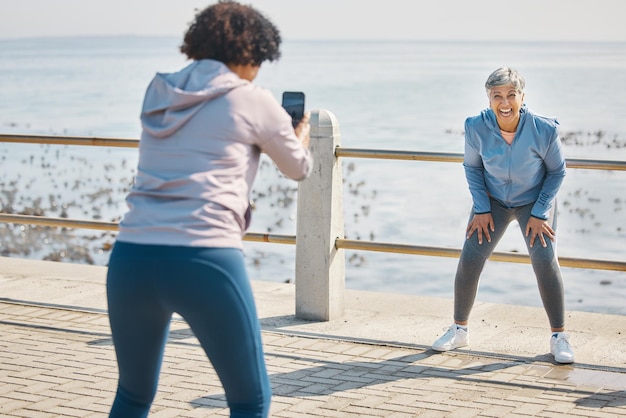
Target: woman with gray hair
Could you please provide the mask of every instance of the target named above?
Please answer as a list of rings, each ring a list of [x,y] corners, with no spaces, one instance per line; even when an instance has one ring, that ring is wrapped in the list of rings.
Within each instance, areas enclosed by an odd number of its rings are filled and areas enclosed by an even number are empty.
[[[537,280],[541,298],[551,326],[550,351],[558,363],[574,363],[574,355],[564,328],[564,294],[560,268],[556,254],[556,196],[566,172],[564,156],[562,152],[557,121],[534,113],[524,103],[525,80],[515,69],[503,67],[496,70],[488,78],[485,85],[490,106],[477,116],[467,118],[465,122],[465,142],[464,167],[473,205],[466,232],[466,238],[456,272],[454,290],[454,322],[432,346],[435,351],[446,351],[469,345],[468,319],[477,293],[479,278],[485,264],[511,222],[517,220],[525,240]]]

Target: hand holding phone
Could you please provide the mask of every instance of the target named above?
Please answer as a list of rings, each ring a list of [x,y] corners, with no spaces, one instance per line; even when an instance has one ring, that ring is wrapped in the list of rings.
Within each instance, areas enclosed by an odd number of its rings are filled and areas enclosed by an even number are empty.
[[[292,119],[292,126],[295,128],[302,119],[304,115],[305,103],[305,96],[303,92],[285,91],[282,96],[282,105],[285,109]]]

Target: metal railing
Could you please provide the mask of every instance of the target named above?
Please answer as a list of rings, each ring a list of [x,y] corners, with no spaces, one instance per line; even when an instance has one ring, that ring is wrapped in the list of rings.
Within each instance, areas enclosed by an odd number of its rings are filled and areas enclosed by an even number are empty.
[[[335,151],[336,157],[405,160],[439,162],[450,162],[463,163],[463,153],[418,152],[414,151],[366,149],[338,147]],[[47,144],[62,145],[103,146],[112,147],[137,148],[139,143],[138,139],[130,139],[110,138],[65,136],[0,134],[0,142],[13,143]],[[626,171],[626,162],[613,160],[577,159],[567,158],[566,162],[567,168]]]
[[[349,148],[337,148],[336,153],[337,157],[402,160],[442,162],[450,162],[463,163],[463,153],[457,153],[421,152],[406,151],[384,150]],[[626,171],[626,161],[608,160],[582,159],[566,158],[566,168],[606,170]]]
[[[413,151],[349,148],[337,147],[334,156],[344,158],[356,158],[463,163],[463,153],[419,152]],[[344,239],[338,238],[335,243],[336,248],[351,250],[456,258],[460,256],[460,249],[431,246],[423,246]],[[94,146],[133,148],[138,147],[139,140],[134,139],[33,135],[18,135],[0,134],[0,142],[17,143]],[[0,213],[0,222],[55,227],[116,231],[119,225],[114,222],[93,221]],[[626,262],[560,256],[559,261],[562,267],[603,270],[626,271]],[[567,168],[626,171],[626,161],[583,159],[575,159],[567,158],[566,162]],[[268,234],[249,232],[244,236],[244,241],[296,245],[296,237],[292,235]],[[493,261],[530,264],[529,257],[525,254],[506,252],[494,252],[489,259]]]
[[[345,158],[357,158],[462,163],[464,154],[455,153],[423,152],[348,148],[341,147],[338,122],[332,113],[325,110],[312,111],[311,124],[311,149],[317,162],[314,175],[299,184],[296,236],[248,232],[244,237],[245,241],[296,245],[296,316],[304,319],[327,320],[343,315],[343,291],[345,287],[345,250],[367,251],[455,258],[460,257],[461,249],[430,246],[423,246],[345,239],[343,233],[342,177],[340,159]],[[134,148],[138,147],[140,140],[91,137],[0,134],[0,142],[63,145]],[[0,213],[0,222],[55,227],[116,231],[119,225],[115,222],[110,222]],[[599,270],[626,271],[626,261],[559,257],[560,264],[565,267]],[[568,168],[583,169],[626,171],[626,161],[583,159],[568,159],[566,163]],[[494,261],[529,264],[530,260],[527,254],[508,252],[494,252],[489,259]]]
[[[347,148],[340,147],[335,150],[336,157],[418,161],[463,163],[463,153],[420,152],[406,151]],[[458,258],[462,250],[443,247],[406,245],[400,244],[369,242],[358,240],[337,239],[336,244],[338,248],[355,250],[372,251],[454,258]],[[622,271],[626,271],[626,262],[606,260],[589,259],[559,256],[560,266],[585,269]],[[584,169],[626,171],[626,161],[608,160],[582,159],[566,158],[566,168]],[[489,259],[493,261],[530,264],[529,255],[509,252],[494,252]]]

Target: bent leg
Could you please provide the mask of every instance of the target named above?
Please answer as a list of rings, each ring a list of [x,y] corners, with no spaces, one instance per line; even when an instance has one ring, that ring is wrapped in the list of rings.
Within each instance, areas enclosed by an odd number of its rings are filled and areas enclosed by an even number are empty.
[[[518,208],[517,217],[530,257],[532,266],[537,280],[539,291],[543,305],[548,317],[551,328],[558,330],[564,328],[564,291],[561,273],[556,252],[556,243],[546,238],[547,248],[537,243],[537,239],[532,249],[530,246],[530,237],[525,237],[525,229],[529,219],[533,204]],[[551,211],[548,221],[555,232],[557,228],[556,215],[556,202]]]
[[[263,418],[268,415],[271,398],[271,388],[266,369],[259,323],[254,300],[241,251],[228,248],[213,248],[197,252],[193,260],[186,264],[180,273],[184,278],[185,292],[172,289],[174,307],[188,323],[201,344],[222,382],[232,417],[258,417]]]
[[[477,233],[474,233],[470,238],[465,240],[457,268],[454,287],[454,320],[458,323],[463,323],[467,322],[475,300],[480,276],[484,267],[485,262],[492,254],[497,244],[501,239],[513,217],[509,209],[503,207],[491,199],[492,215],[495,230],[491,234],[491,243],[484,239],[482,244],[478,243]],[[474,215],[472,211],[470,215],[470,222]]]
[[[135,252],[141,247],[117,242],[111,255],[107,275],[107,295],[109,319],[117,360],[119,375],[117,393],[110,412],[110,417],[119,418],[146,417],[156,392],[163,353],[168,333],[171,313],[161,307],[153,290],[153,283],[156,279],[156,273],[152,270],[153,264]]]

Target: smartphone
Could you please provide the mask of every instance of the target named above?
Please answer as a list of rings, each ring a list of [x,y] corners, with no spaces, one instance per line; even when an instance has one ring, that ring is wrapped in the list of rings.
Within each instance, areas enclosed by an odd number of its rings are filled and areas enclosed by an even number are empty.
[[[282,105],[285,109],[292,119],[292,124],[294,129],[304,116],[305,102],[305,96],[303,92],[285,91],[287,92],[283,92],[282,99]]]

